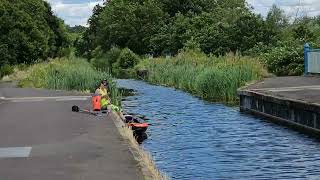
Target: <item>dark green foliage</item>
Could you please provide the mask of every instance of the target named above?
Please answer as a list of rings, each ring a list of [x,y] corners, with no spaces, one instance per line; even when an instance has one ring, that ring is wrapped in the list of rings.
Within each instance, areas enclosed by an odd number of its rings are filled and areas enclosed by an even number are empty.
[[[146,1],[142,3],[121,1],[119,0],[117,1],[112,1],[112,3],[106,6],[105,10],[101,14],[101,18],[100,33],[97,35],[99,38],[98,44],[102,46],[104,49],[108,49],[115,45],[121,48],[125,48],[127,47],[133,51],[138,54],[143,54],[148,53],[150,39],[164,23],[166,16],[158,5],[154,1],[150,0]]]
[[[142,56],[150,54],[154,56],[171,55],[177,55],[181,50],[190,49],[196,49],[211,55],[222,56],[230,52],[254,56],[264,61],[271,72],[280,75],[299,75],[303,73],[302,49],[305,42],[320,44],[320,17],[304,17],[291,21],[281,9],[273,5],[265,18],[253,12],[248,5],[245,0],[132,0],[113,0],[105,2],[103,6],[97,5],[94,10],[92,16],[88,22],[90,26],[75,43],[77,49],[75,54],[92,59],[93,64],[98,68],[111,71],[114,75],[125,74],[122,70],[128,69],[126,62],[122,65],[106,54],[113,47],[128,48],[138,55]],[[6,52],[10,50],[0,46]]]
[[[12,74],[14,71],[14,70],[13,66],[11,66],[7,64],[6,64],[0,67],[0,78],[4,76]]]
[[[77,42],[78,55],[83,55],[90,59],[94,57],[92,53],[99,45],[104,51],[108,51],[111,47],[116,46],[123,48],[127,47],[135,53],[140,55],[151,54],[156,55],[171,54],[173,55],[185,47],[196,47],[207,53],[220,54],[228,53],[230,51],[241,51],[250,49],[257,43],[265,40],[264,22],[262,18],[252,13],[248,7],[247,9],[245,0],[230,0],[226,1],[206,0],[142,0],[126,1],[128,0],[115,0],[106,2],[103,7],[98,5],[94,10],[93,15],[89,20],[90,27],[84,34],[83,38]]]
[[[307,41],[305,42],[312,40],[314,35],[313,34],[310,29],[309,30],[306,24],[299,24],[298,27],[294,28],[293,30],[293,34],[294,38],[299,39],[297,40]]]
[[[139,59],[139,57],[130,50],[131,49],[126,48],[122,50],[120,55],[118,59],[117,58],[117,63],[120,68],[124,69],[133,68],[137,63],[138,65]]]
[[[120,78],[127,78],[131,76],[132,77],[134,73],[133,67],[139,63],[139,57],[129,49],[127,48],[126,48],[122,50],[116,62],[112,64],[112,71],[114,75]]]
[[[92,62],[93,66],[100,70],[112,73],[113,75],[112,68],[112,64],[114,64],[116,62],[120,55],[121,51],[122,50],[116,47],[111,48],[108,52],[104,53],[101,49],[100,47],[99,47],[94,50],[93,55],[96,58],[91,59],[91,64]]]
[[[79,37],[75,40],[74,45],[76,49],[76,50],[75,54],[78,56],[82,56],[87,58],[90,59],[93,57],[91,53],[94,50],[99,46],[97,42],[99,40],[98,33],[99,29],[101,28],[99,23],[101,18],[100,14],[104,9],[104,7],[103,7],[98,4],[98,5],[94,7],[93,11],[93,15],[88,19],[89,28],[85,29],[87,30],[83,32],[82,37]]]
[[[81,33],[85,32],[87,28],[83,26],[79,25],[73,26],[75,27],[70,27],[68,24],[66,27],[69,33]]]
[[[129,49],[128,48],[122,49],[122,50],[117,47],[112,47],[109,51],[105,52],[102,50],[100,46],[92,52],[92,56],[96,57],[91,59],[91,64],[96,68],[103,71],[108,72],[115,76],[119,78],[126,78],[133,77],[134,75],[134,66],[138,64],[140,60],[139,56],[137,55]]]
[[[57,56],[63,48],[69,46],[67,33],[62,20],[53,15],[50,5],[46,1],[40,0],[26,0],[22,1],[18,0],[0,0],[0,61],[1,65],[7,63],[12,65],[22,63],[33,63],[39,60]]]
[[[283,32],[285,29],[289,24],[289,20],[284,11],[277,7],[278,6],[273,5],[269,12],[268,12],[265,23],[265,32],[267,35],[265,41],[267,43],[272,43],[272,44],[276,43],[279,39],[283,39],[284,32]]]
[[[284,42],[286,43],[282,43],[277,46],[273,48],[268,52],[263,54],[263,56],[265,60],[265,64],[267,64],[268,70],[280,76],[287,75],[302,75],[304,71],[304,65],[303,46],[298,42]]]

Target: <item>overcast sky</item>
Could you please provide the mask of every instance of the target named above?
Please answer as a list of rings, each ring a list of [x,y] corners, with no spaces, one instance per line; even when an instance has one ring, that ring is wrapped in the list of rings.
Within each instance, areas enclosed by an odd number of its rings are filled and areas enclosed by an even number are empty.
[[[60,18],[64,19],[66,23],[72,26],[77,25],[82,25],[86,26],[87,19],[89,18],[92,12],[93,7],[97,4],[102,2],[102,0],[47,0],[52,6],[53,10]],[[253,7],[255,12],[265,15],[268,11],[272,4],[275,4],[282,8],[289,16],[294,17],[298,14],[299,15],[307,15],[311,16],[320,15],[320,0],[247,0],[248,3]]]

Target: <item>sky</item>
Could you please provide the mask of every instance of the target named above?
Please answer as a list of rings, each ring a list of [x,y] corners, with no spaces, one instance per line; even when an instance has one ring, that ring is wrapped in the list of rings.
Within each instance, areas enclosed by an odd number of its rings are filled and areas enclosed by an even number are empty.
[[[103,0],[46,0],[51,4],[52,8],[56,15],[63,19],[67,24],[72,26],[79,25],[87,26],[87,19],[91,16],[93,7],[100,3],[101,5]],[[275,4],[284,10],[288,16],[293,17],[304,15],[313,16],[320,15],[320,0],[247,0],[247,3],[254,8],[254,12],[259,13],[265,16],[272,5]]]

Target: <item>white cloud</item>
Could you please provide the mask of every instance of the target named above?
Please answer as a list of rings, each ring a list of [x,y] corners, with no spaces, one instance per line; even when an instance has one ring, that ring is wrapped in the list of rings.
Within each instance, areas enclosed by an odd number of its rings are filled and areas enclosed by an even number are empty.
[[[104,0],[98,0],[90,1],[82,3],[66,3],[60,0],[47,0],[51,5],[53,10],[57,16],[58,15],[61,18],[65,20],[65,23],[68,24],[72,26],[76,25],[80,25],[87,26],[87,22],[88,18],[92,15],[92,11],[94,7],[98,4],[102,4]]]
[[[266,15],[272,5],[275,4],[286,12],[286,14],[292,17],[297,16],[295,15],[302,16],[302,15],[315,16],[320,15],[320,1],[318,0],[247,0],[248,4],[249,4],[254,7],[254,11],[257,13],[261,13],[262,15]]]
[[[66,23],[72,26],[77,25],[82,25],[86,26],[87,20],[91,16],[93,7],[98,4],[102,4],[103,0],[47,0],[51,5],[54,12],[60,17],[65,20]],[[248,4],[254,7],[254,12],[259,13],[265,16],[269,10],[272,5],[275,4],[286,12],[286,14],[292,17],[299,16],[303,15],[314,16],[320,15],[320,0],[247,0]]]

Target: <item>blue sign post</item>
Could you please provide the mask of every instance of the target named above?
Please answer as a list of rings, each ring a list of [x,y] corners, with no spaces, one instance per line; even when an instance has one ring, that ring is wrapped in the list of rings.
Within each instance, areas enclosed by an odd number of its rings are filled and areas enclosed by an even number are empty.
[[[310,51],[310,47],[308,43],[307,42],[304,46],[304,59],[305,71],[305,75],[309,74],[308,73],[308,52]]]

